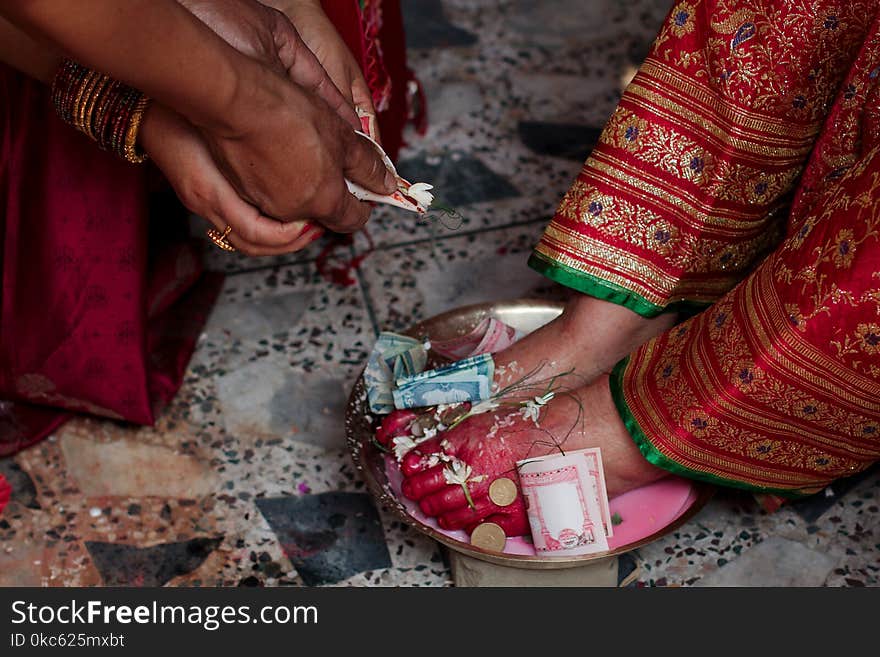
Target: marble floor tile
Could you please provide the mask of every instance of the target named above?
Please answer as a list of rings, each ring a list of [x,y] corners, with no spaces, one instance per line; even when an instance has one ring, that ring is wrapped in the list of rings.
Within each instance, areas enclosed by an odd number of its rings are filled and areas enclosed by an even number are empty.
[[[391,561],[381,523],[370,496],[362,493],[329,493],[299,497],[262,498],[256,504],[279,538],[284,550],[307,585],[314,585],[335,583],[357,574],[391,567]]]
[[[70,475],[80,491],[89,497],[110,496],[120,497],[137,496],[201,497],[212,492],[217,484],[216,477],[207,460],[183,454],[172,448],[147,444],[136,436],[120,435],[107,440],[96,439],[93,435],[83,435],[76,426],[65,432],[59,442]]]
[[[455,151],[436,156],[421,155],[410,159],[404,159],[399,162],[398,168],[402,175],[410,180],[432,180],[435,187],[435,201],[455,208],[519,197],[520,193],[512,183],[502,175],[491,170],[478,158],[467,153]]]
[[[442,47],[454,47],[471,45],[477,41],[478,37],[474,34],[448,21],[445,15],[443,4],[440,0],[409,0],[404,3],[403,8],[408,47],[414,49],[426,49]]]
[[[11,503],[17,504],[27,508],[36,509],[40,508],[37,498],[36,488],[31,478],[13,458],[0,459],[0,473],[6,480],[7,484],[11,487],[12,491]]]
[[[812,587],[821,586],[836,563],[833,557],[807,547],[801,543],[776,536],[771,536],[698,582],[696,587]]]
[[[93,542],[87,541],[85,545],[96,567],[101,574],[103,583],[108,586],[141,586],[148,587],[163,586],[175,577],[189,573],[199,567],[221,542],[219,538],[198,538],[185,541],[161,544],[144,548],[117,543]]]
[[[445,239],[434,244],[423,242],[407,246],[378,251],[365,264],[362,272],[366,287],[379,327],[384,330],[403,330],[420,320],[460,306],[483,302],[526,297],[561,298],[566,295],[563,289],[534,272],[526,264],[530,251],[542,232],[543,224],[534,224],[508,228],[472,235]]]
[[[585,125],[578,124],[531,121],[522,121],[518,128],[520,138],[525,145],[539,155],[546,155],[573,160],[582,163],[590,153],[600,137],[601,129]]]

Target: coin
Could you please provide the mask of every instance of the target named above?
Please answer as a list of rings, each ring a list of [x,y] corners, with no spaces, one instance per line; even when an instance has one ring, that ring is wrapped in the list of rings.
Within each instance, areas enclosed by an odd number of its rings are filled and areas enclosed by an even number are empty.
[[[517,494],[517,489],[516,485],[511,479],[502,477],[495,480],[489,487],[489,497],[492,502],[498,506],[505,507],[510,505],[516,500]]]
[[[476,527],[471,534],[471,544],[479,548],[500,552],[504,549],[506,541],[506,537],[502,528],[495,523],[487,522]]]

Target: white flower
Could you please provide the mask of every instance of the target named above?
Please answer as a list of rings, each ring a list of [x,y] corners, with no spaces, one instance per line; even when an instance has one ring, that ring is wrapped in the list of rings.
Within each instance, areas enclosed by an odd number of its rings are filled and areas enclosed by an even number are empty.
[[[434,195],[429,190],[433,189],[433,185],[425,183],[415,183],[410,186],[406,193],[424,209],[428,209],[434,201]]]
[[[470,493],[468,486],[468,482],[475,483],[481,482],[487,478],[484,474],[471,478],[472,468],[467,464],[457,458],[451,457],[448,462],[448,466],[443,471],[446,482],[450,485],[461,485],[468,504],[472,508],[476,508]]]
[[[444,476],[448,485],[465,485],[468,481],[472,473],[472,468],[464,462],[454,458],[444,470]]]
[[[536,404],[531,400],[525,402],[521,410],[522,418],[527,421],[529,420],[533,421],[536,426],[539,426],[540,411],[540,406]]]
[[[521,414],[524,420],[532,420],[536,426],[539,426],[539,421],[542,407],[549,403],[555,396],[552,391],[544,395],[522,402]]]
[[[488,399],[480,402],[472,406],[468,414],[468,416],[478,415],[496,410],[500,406],[497,402],[491,399]]]
[[[432,468],[442,462],[447,463],[453,462],[454,458],[442,452],[438,452],[423,456],[421,462],[422,468]]]
[[[394,451],[395,456],[398,462],[402,461],[403,457],[410,451],[416,447],[418,443],[412,436],[398,436],[393,439]]]
[[[436,436],[439,431],[435,428],[428,428],[421,432],[413,431],[414,436],[398,436],[393,439],[394,451],[397,460],[399,463],[407,453],[419,445]]]

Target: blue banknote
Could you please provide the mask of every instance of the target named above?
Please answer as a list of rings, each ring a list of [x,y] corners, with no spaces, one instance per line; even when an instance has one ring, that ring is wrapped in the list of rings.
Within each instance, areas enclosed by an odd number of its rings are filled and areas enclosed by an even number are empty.
[[[364,372],[364,380],[371,412],[378,414],[387,414],[395,409],[393,391],[396,380],[415,375],[423,371],[427,362],[427,353],[421,341],[405,336],[389,332],[383,332],[379,336],[371,354]]]
[[[454,403],[481,401],[490,398],[494,371],[494,360],[490,354],[483,354],[456,362],[446,366],[397,379],[392,394],[394,406],[399,409],[423,407]]]
[[[461,360],[441,367],[396,379],[396,384],[398,388],[410,385],[427,380],[440,381],[444,378],[462,374],[472,377],[477,376],[487,376],[491,379],[494,375],[494,361],[491,354],[486,353]]]

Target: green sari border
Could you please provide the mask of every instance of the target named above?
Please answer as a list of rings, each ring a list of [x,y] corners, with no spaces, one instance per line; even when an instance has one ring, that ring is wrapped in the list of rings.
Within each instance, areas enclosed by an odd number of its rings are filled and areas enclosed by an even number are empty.
[[[655,317],[663,312],[664,308],[651,303],[642,297],[622,287],[554,261],[547,258],[541,254],[534,252],[528,260],[528,266],[539,273],[556,282],[590,296],[623,306],[642,316],[649,317]]]
[[[646,318],[652,318],[667,312],[679,312],[685,318],[695,315],[709,307],[712,303],[691,301],[677,301],[664,306],[659,306],[650,302],[643,297],[626,288],[552,260],[537,252],[533,252],[528,261],[528,266],[551,280],[584,294],[622,306]]]
[[[660,452],[641,429],[626,401],[623,389],[623,380],[630,358],[626,357],[615,365],[609,380],[611,394],[620,417],[639,450],[646,459],[655,466],[686,478],[693,479],[720,486],[740,489],[758,493],[769,493],[792,499],[801,499],[814,494],[800,492],[789,489],[779,489],[749,485],[743,482],[710,474],[682,466]]]

